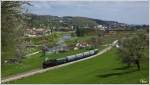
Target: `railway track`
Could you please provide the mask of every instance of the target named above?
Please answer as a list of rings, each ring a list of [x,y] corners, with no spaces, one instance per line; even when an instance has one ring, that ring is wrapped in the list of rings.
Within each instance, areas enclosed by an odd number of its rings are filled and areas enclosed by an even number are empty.
[[[98,53],[92,56],[78,60],[77,61],[73,61],[68,63],[63,64],[48,68],[44,69],[38,69],[32,70],[28,72],[21,73],[16,75],[5,78],[1,80],[1,83],[5,83],[11,81],[19,79],[30,76],[37,74],[44,73],[44,72],[58,68],[69,65],[74,63],[83,61],[89,59],[93,58],[104,53],[108,51],[114,46],[115,46],[118,41],[119,40],[115,40],[111,45],[102,50]]]

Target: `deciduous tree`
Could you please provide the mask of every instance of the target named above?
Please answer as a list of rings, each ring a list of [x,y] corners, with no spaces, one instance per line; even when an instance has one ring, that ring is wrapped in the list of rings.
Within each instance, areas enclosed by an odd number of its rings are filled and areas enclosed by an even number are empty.
[[[131,64],[133,64],[137,65],[138,69],[142,68],[140,66],[141,57],[143,57],[144,50],[148,45],[148,35],[145,33],[141,31],[139,32],[135,35],[131,37],[125,38],[119,41],[119,44],[120,48],[118,49],[118,53],[123,63],[128,64],[126,65],[131,66]]]
[[[2,61],[6,59],[7,58],[17,57],[16,56],[16,55],[18,51],[18,49],[16,52],[17,46],[17,45],[21,45],[22,39],[23,34],[24,36],[24,26],[25,28],[24,18],[22,10],[22,6],[24,3],[25,2],[17,1],[2,1],[1,4],[1,25],[2,23],[1,30],[1,38],[2,54]]]

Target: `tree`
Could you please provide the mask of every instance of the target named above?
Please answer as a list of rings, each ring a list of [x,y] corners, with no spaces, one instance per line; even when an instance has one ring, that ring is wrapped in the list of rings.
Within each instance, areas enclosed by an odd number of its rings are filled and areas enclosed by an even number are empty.
[[[84,36],[85,32],[85,30],[86,30],[88,29],[84,29],[80,27],[80,28],[77,26],[75,26],[75,32],[78,37],[83,36]]]
[[[143,57],[144,49],[144,48],[148,46],[148,37],[145,33],[140,31],[141,32],[139,32],[135,35],[131,37],[125,38],[119,41],[119,44],[120,48],[118,49],[118,53],[123,63],[127,64],[130,68],[131,64],[134,64],[138,66],[136,67],[140,70],[141,67],[140,66],[141,57]]]
[[[99,46],[99,42],[98,37],[93,37],[91,38],[92,44],[94,47],[95,48],[97,48]]]
[[[103,30],[99,30],[97,34],[98,34],[98,36],[103,38],[105,33],[105,31]]]
[[[76,35],[78,36],[82,35],[81,34],[79,27],[75,26],[76,31]]]
[[[21,45],[22,41],[22,37],[24,34],[24,26],[25,28],[24,18],[22,10],[22,7],[21,7],[24,3],[25,2],[15,1],[2,1],[1,4],[1,15],[2,13],[1,22],[2,20],[1,25],[2,23],[1,32],[1,41],[2,45],[1,43],[2,49],[2,61],[8,58],[16,57],[18,51],[17,48],[18,46],[16,45]]]

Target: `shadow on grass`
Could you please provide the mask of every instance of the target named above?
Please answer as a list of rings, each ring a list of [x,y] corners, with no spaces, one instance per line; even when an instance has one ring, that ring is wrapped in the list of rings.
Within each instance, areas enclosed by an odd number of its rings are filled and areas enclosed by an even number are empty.
[[[130,70],[128,71],[117,72],[105,74],[99,75],[96,76],[99,77],[106,78],[112,76],[122,75],[132,73],[137,71],[139,70]]]
[[[124,66],[124,67],[115,68],[112,70],[125,70],[130,68],[128,66]]]

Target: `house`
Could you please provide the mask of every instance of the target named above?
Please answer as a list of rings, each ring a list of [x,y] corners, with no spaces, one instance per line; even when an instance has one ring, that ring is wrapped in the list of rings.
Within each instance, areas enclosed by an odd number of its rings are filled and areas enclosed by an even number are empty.
[[[78,50],[79,48],[83,48],[91,46],[86,42],[82,41],[81,41],[77,43],[76,44],[74,48],[74,50]]]
[[[46,35],[51,33],[51,30],[42,28],[34,28],[30,29],[26,29],[26,31],[25,36],[29,37],[33,37]]]
[[[105,31],[108,27],[101,25],[97,25],[96,28],[98,28],[100,30]]]

